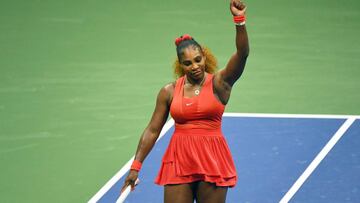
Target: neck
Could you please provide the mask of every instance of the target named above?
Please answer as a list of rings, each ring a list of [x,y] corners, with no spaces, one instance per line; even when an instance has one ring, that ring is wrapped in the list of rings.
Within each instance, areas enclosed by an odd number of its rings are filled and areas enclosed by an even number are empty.
[[[197,80],[195,80],[191,78],[186,76],[186,83],[190,84],[191,85],[202,85],[204,82],[207,74],[205,72],[204,75],[201,79]]]

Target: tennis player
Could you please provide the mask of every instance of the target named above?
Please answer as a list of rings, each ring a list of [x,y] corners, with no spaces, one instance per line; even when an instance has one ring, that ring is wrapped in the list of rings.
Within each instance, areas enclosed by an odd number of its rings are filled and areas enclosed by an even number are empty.
[[[232,156],[221,130],[222,115],[229,100],[233,85],[242,75],[249,52],[248,38],[245,26],[245,4],[239,0],[231,0],[230,9],[235,24],[236,34],[236,51],[231,57],[225,68],[216,72],[216,61],[210,50],[200,45],[191,35],[183,35],[175,40],[177,54],[178,58],[174,66],[174,71],[178,78],[175,82],[165,85],[160,91],[157,97],[156,106],[150,122],[144,131],[139,142],[134,161],[122,189],[123,190],[129,185],[134,189],[142,163],[151,150],[157,139],[163,126],[167,120],[169,112],[175,121],[175,130],[168,147],[163,157],[161,166],[158,175],[155,180],[156,184],[164,186],[164,203],[191,203],[195,200],[199,203],[220,203],[225,202],[228,188],[237,185],[237,175]]]

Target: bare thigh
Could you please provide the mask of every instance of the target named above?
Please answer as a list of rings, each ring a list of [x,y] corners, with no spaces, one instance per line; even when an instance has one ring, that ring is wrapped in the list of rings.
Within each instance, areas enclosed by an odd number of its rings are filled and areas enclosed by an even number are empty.
[[[226,195],[227,193],[228,187],[221,187],[217,186],[213,183],[210,183],[201,181],[201,182],[198,183],[196,193],[196,202],[199,203],[225,203],[226,199]]]
[[[194,201],[194,184],[190,183],[191,184],[179,184],[165,185],[164,188],[164,202],[167,203],[193,203]]]

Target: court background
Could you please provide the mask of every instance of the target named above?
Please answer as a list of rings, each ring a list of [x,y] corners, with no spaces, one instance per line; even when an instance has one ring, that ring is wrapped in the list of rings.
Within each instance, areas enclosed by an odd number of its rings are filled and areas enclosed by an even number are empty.
[[[111,178],[134,153],[139,137],[150,118],[159,89],[167,83],[173,81],[171,65],[175,58],[174,38],[185,33],[191,34],[200,43],[209,47],[217,57],[220,67],[224,67],[231,54],[235,51],[233,26],[228,1],[167,1],[163,0],[145,1],[107,1],[83,0],[75,1],[5,0],[0,2],[0,190],[1,202],[86,202]],[[247,28],[250,40],[251,50],[245,72],[235,87],[226,111],[231,112],[323,114],[360,114],[360,72],[359,68],[360,2],[353,0],[344,1],[326,0],[287,1],[283,0],[265,1],[246,1],[248,8]]]

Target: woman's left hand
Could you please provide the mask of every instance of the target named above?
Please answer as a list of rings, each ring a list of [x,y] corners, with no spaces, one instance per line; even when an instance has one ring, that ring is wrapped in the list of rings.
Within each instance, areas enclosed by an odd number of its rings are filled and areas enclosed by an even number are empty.
[[[240,0],[231,0],[230,5],[230,10],[233,16],[238,16],[245,15],[246,7],[246,5]]]

